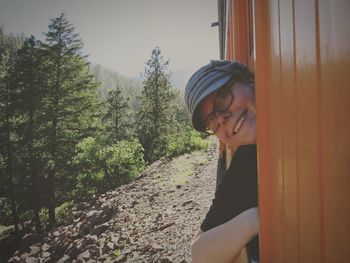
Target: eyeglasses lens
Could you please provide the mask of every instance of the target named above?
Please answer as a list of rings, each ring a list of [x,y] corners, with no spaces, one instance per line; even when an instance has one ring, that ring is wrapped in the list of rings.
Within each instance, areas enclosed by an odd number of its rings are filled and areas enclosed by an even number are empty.
[[[212,113],[208,115],[206,119],[205,118],[205,122],[207,129],[206,133],[213,134],[219,129],[219,124],[217,118],[217,112],[223,112],[227,110],[231,103],[232,102],[233,96],[230,90],[224,89],[218,92],[214,102],[214,109]]]

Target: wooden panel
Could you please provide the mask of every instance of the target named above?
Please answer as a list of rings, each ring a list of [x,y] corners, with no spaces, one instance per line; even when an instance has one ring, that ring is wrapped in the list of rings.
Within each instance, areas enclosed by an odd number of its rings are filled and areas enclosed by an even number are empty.
[[[323,149],[321,157],[323,166],[322,166],[324,178],[323,189],[324,206],[323,210],[324,216],[324,262],[349,262],[350,256],[350,250],[348,245],[350,233],[350,209],[349,194],[350,178],[349,174],[350,166],[350,122],[348,122],[350,109],[349,71],[350,67],[350,35],[349,31],[350,19],[349,15],[350,11],[350,2],[345,0],[341,1],[323,0],[319,2],[320,40],[320,114],[323,118],[320,126]]]
[[[259,205],[260,227],[260,256],[261,262],[268,262],[268,260],[274,257],[275,243],[276,226],[278,226],[276,219],[276,206],[274,206],[274,200],[273,189],[275,188],[273,182],[273,177],[270,171],[273,164],[272,159],[270,154],[271,150],[271,137],[269,131],[269,125],[271,118],[269,113],[270,95],[271,77],[270,67],[271,62],[270,27],[269,29],[270,22],[268,0],[255,0],[255,35],[256,43],[255,47],[256,57],[256,70],[255,74],[256,80],[257,113],[258,141],[258,156],[259,190]]]
[[[325,0],[315,1],[305,1],[255,0],[256,36],[256,75],[258,132],[259,192],[261,231],[260,236],[261,262],[349,262],[350,250],[347,245],[350,234],[349,170],[350,166],[350,123],[347,119],[350,112],[350,73],[350,36],[348,27],[350,23],[350,2]]]
[[[230,60],[234,60],[235,56],[234,57],[235,52],[234,45],[235,38],[234,33],[233,18],[234,10],[234,6],[233,4],[234,0],[230,0],[228,3],[228,8],[227,26],[226,24],[227,31],[227,35],[226,39],[227,43],[226,48],[226,59]]]
[[[234,0],[233,3],[233,8],[234,12],[233,16],[234,20],[233,22],[234,32],[235,37],[234,38],[234,53],[235,59],[243,63],[248,64],[249,60],[248,49],[249,51],[248,33],[249,29],[248,18],[248,1],[244,0]]]
[[[279,227],[273,229],[273,243],[275,259],[279,262],[283,262],[283,249],[275,249],[283,245],[284,235],[284,219],[283,215],[284,211],[284,200],[283,196],[284,188],[284,180],[282,168],[283,167],[282,150],[282,129],[280,121],[281,101],[281,87],[280,48],[280,40],[279,5],[278,0],[272,0],[270,3],[270,31],[271,43],[270,74],[271,78],[270,82],[269,103],[269,110],[268,114],[270,115],[269,132],[271,138],[270,145],[270,153],[269,153],[272,163],[270,172],[271,176],[270,182],[272,187],[271,190],[272,198],[271,200],[274,207],[274,212],[272,215],[275,221],[274,225]]]
[[[227,44],[227,50],[226,59],[231,60],[236,60],[249,65],[253,66],[254,64],[251,57],[250,50],[250,45],[251,45],[249,36],[251,28],[249,22],[249,1],[245,0],[230,0],[228,5]],[[254,68],[251,69],[254,71]]]
[[[284,245],[279,249],[283,251],[284,258],[280,261],[294,263],[299,261],[299,241],[298,236],[299,228],[299,200],[298,196],[299,186],[299,180],[297,170],[298,165],[297,158],[297,123],[296,112],[297,94],[295,88],[296,77],[295,58],[294,23],[294,4],[290,1],[280,1],[279,5],[280,21],[279,19],[280,29],[280,66],[281,74],[280,78],[281,100],[283,103],[280,108],[282,133],[281,135],[282,147],[281,155],[283,166],[281,175],[284,183],[283,192],[283,217],[284,223],[283,225],[284,239],[281,245]]]
[[[297,157],[298,163],[297,172],[299,180],[298,190],[299,206],[299,230],[298,234],[300,258],[300,262],[321,262],[322,255],[323,237],[322,232],[323,224],[322,207],[323,203],[322,194],[323,176],[319,158],[320,149],[318,103],[318,96],[317,55],[318,47],[315,5],[312,1],[295,0],[295,31],[296,83],[295,87],[297,95],[296,111],[297,127]]]

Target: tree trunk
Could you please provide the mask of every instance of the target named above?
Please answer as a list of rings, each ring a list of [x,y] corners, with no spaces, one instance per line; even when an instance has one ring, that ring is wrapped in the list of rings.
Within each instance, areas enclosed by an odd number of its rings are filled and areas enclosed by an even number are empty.
[[[16,204],[13,196],[11,193],[11,205],[12,215],[14,223],[15,231],[16,234],[19,234],[19,219],[16,207]]]
[[[38,208],[34,208],[33,211],[34,215],[34,219],[36,230],[38,234],[42,233],[40,218],[39,214],[39,210]]]
[[[12,153],[11,148],[10,129],[9,131],[10,123],[10,116],[8,112],[7,112],[6,116],[7,130],[7,158],[7,170],[9,181],[10,202],[11,204],[12,215],[14,222],[16,235],[17,234],[19,233],[19,229],[18,227],[19,223],[19,219],[17,211],[17,209],[14,192],[14,186],[12,170]]]
[[[55,206],[54,202],[50,202],[48,209],[49,209],[49,229],[50,229],[54,226],[56,222],[55,213]]]

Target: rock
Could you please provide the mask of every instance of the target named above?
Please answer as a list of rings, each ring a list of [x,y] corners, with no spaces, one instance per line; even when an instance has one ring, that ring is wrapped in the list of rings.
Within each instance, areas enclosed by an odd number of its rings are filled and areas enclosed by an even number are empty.
[[[75,219],[80,219],[83,212],[84,211],[74,211],[75,212],[72,212],[74,220]]]
[[[121,255],[115,259],[116,260],[111,262],[117,262],[118,263],[122,262],[126,262],[127,258],[127,256],[123,254],[124,255]]]
[[[29,256],[33,256],[37,255],[40,251],[40,249],[39,245],[35,246],[35,245],[29,247],[30,249]]]
[[[56,237],[60,236],[60,232],[59,231],[55,231],[51,234],[55,237]]]
[[[47,252],[42,252],[42,254],[41,254],[43,258],[49,258],[51,255],[51,253],[46,251]]]
[[[78,209],[76,210],[86,210],[89,206],[90,205],[86,202],[80,202],[81,203],[78,203],[76,208]]]
[[[116,248],[116,245],[115,244],[111,242],[107,242],[107,243],[100,246],[101,250],[102,255],[103,254],[106,254],[110,252]]]
[[[22,259],[24,259],[28,258],[29,254],[27,253],[23,253],[20,257]]]
[[[107,242],[106,246],[111,250],[113,250],[115,248],[115,244],[111,242]]]
[[[64,256],[57,261],[57,263],[66,263],[71,261],[71,258],[67,255],[65,254]]]
[[[23,236],[21,241],[21,245],[20,245],[22,249],[26,249],[27,248],[31,245],[39,241],[39,238],[37,234],[33,233],[28,233],[30,234],[27,234]]]
[[[100,249],[97,245],[93,244],[91,245],[90,245],[85,249],[88,249],[91,255],[95,257],[99,257],[101,254]]]
[[[104,213],[108,213],[111,212],[112,206],[111,202],[104,202],[101,206],[101,208]]]
[[[82,261],[89,259],[91,256],[90,252],[88,251],[90,250],[86,250],[77,256],[77,260],[81,260]]]
[[[184,202],[183,201],[182,206],[185,206],[191,203],[193,203],[193,200],[188,200]]]
[[[91,233],[93,235],[94,235],[98,236],[104,232],[108,229],[109,225],[108,223],[106,223],[99,225],[94,227],[94,228]]]
[[[87,236],[93,243],[97,243],[98,241],[98,237],[92,233],[90,233],[92,234]]]
[[[34,257],[28,257],[25,259],[25,263],[39,263],[39,259],[38,259]]]
[[[17,256],[13,257],[8,260],[8,263],[16,263],[21,261],[21,258]]]
[[[89,232],[89,229],[86,223],[84,222],[78,222],[76,226],[78,235],[79,237],[83,237],[85,235]]]
[[[166,257],[164,258],[162,258],[160,262],[161,263],[172,263],[173,262],[170,258]]]
[[[143,254],[149,251],[152,247],[150,244],[147,244],[143,246],[141,250]]]
[[[45,243],[41,246],[41,250],[45,252],[45,251],[49,250],[51,246],[49,244]]]
[[[82,252],[81,249],[80,249],[73,245],[71,248],[67,249],[67,253],[70,258],[75,258]]]
[[[47,236],[45,237],[44,237],[42,241],[45,243],[50,243],[51,241],[51,239]]]
[[[93,226],[101,222],[100,219],[101,216],[103,212],[101,211],[93,210],[89,212],[86,216],[87,219],[89,224],[92,226]]]
[[[175,224],[175,222],[171,222],[167,223],[158,227],[157,227],[154,229],[158,231],[163,230]]]

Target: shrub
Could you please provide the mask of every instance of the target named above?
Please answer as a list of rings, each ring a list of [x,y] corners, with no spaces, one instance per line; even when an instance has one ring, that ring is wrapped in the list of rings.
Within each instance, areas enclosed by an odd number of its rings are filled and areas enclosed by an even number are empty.
[[[123,141],[119,141],[111,145],[109,145],[94,138],[89,137],[81,141],[76,147],[76,155],[73,159],[72,163],[76,166],[78,173],[76,177],[76,186],[74,191],[74,195],[78,200],[85,199],[94,194],[103,192],[129,182],[135,178],[140,173],[145,169],[145,162],[143,158],[143,149],[138,140]]]
[[[201,134],[194,130],[190,127],[186,126],[184,131],[182,134],[177,133],[171,134],[168,138],[167,150],[166,153],[167,157],[173,157],[196,150],[204,149],[207,147],[207,143],[202,139]]]
[[[7,199],[3,198],[0,198],[0,225],[10,225],[14,222],[13,221],[10,203],[9,203]]]
[[[58,207],[57,206],[56,211],[57,219],[60,221],[64,221],[68,220],[69,221],[73,220],[73,217],[72,210],[75,204],[74,205],[74,201],[69,201],[65,202]]]

